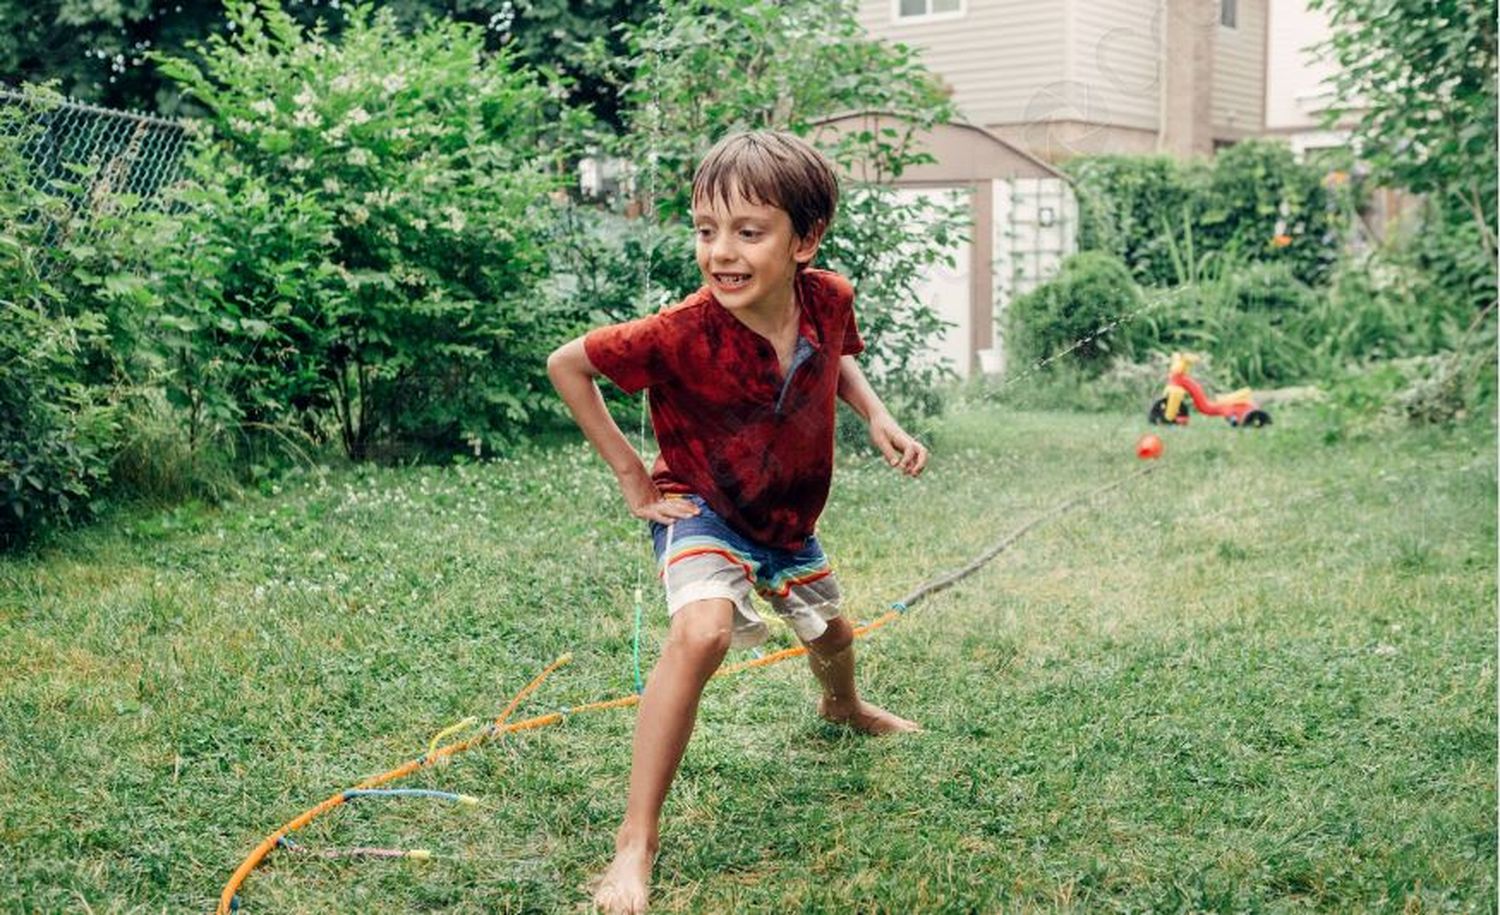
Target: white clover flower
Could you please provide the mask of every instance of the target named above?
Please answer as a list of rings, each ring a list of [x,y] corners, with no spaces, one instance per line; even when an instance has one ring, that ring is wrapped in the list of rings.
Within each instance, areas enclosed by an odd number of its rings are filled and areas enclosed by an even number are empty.
[[[349,152],[347,156],[347,160],[352,166],[361,167],[369,164],[370,160],[369,151],[361,147],[354,147]]]
[[[347,117],[349,122],[357,125],[367,123],[371,118],[368,112],[361,107],[355,107],[349,111]]]
[[[387,94],[392,94],[400,90],[406,86],[406,81],[404,77],[399,74],[392,74],[385,77],[381,82],[382,87]]]
[[[301,108],[294,114],[293,121],[294,126],[315,128],[321,126],[321,119],[317,113],[309,108]]]
[[[290,162],[288,167],[291,171],[298,172],[305,171],[311,167],[312,163],[308,157],[304,156],[299,156]]]
[[[317,97],[305,83],[301,91],[294,98],[294,102],[301,107],[308,107],[312,105],[317,101]]]
[[[276,108],[275,103],[267,99],[262,99],[252,103],[250,107],[255,112],[264,116],[270,116],[276,112]]]

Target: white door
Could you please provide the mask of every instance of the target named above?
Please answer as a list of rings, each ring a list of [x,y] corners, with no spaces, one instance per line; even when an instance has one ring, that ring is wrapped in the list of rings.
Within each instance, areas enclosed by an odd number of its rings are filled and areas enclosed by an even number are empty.
[[[965,239],[951,249],[952,265],[936,264],[916,291],[918,300],[929,307],[949,326],[931,352],[929,365],[943,361],[963,379],[969,376],[974,357],[970,277],[970,243]],[[943,187],[939,188],[903,188],[896,191],[897,197],[904,202],[927,198],[948,207],[960,206],[965,214],[970,213],[970,190],[964,187]],[[967,237],[972,234],[972,216],[962,232]]]

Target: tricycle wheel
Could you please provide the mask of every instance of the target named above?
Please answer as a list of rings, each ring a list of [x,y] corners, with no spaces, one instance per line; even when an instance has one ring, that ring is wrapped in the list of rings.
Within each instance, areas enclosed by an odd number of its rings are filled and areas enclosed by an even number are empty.
[[[1245,416],[1244,421],[1245,426],[1253,428],[1259,428],[1271,424],[1272,421],[1270,416],[1266,411],[1259,409],[1250,410]]]
[[[1167,400],[1164,396],[1153,402],[1149,411],[1148,416],[1150,423],[1154,425],[1168,424],[1165,412]],[[1189,412],[1187,402],[1179,405],[1178,414],[1175,420],[1175,424],[1186,424]]]

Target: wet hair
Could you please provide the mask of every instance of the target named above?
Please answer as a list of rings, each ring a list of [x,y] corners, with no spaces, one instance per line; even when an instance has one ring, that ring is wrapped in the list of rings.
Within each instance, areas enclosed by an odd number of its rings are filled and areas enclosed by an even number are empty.
[[[736,191],[751,203],[778,207],[788,213],[794,233],[799,237],[806,237],[821,226],[824,230],[831,224],[838,201],[838,179],[827,158],[805,141],[789,133],[773,131],[749,131],[730,135],[720,140],[700,162],[693,180],[692,197],[694,202],[718,199],[727,207]]]

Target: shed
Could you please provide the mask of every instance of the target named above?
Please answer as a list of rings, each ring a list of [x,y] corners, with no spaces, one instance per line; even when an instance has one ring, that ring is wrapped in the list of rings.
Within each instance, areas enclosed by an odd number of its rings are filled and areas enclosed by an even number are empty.
[[[1014,146],[982,127],[956,121],[916,132],[913,140],[936,161],[910,168],[891,182],[900,194],[936,196],[954,202],[967,202],[969,240],[953,249],[955,267],[938,266],[919,290],[922,300],[950,325],[933,358],[947,360],[960,377],[969,378],[976,370],[989,374],[1004,372],[1003,319],[1010,301],[1056,274],[1063,258],[1076,250],[1077,202],[1066,177],[1054,167]],[[832,116],[815,122],[814,138],[893,127],[905,130],[906,122],[899,115],[883,112],[862,112]],[[869,181],[869,174],[843,174],[846,180]]]

